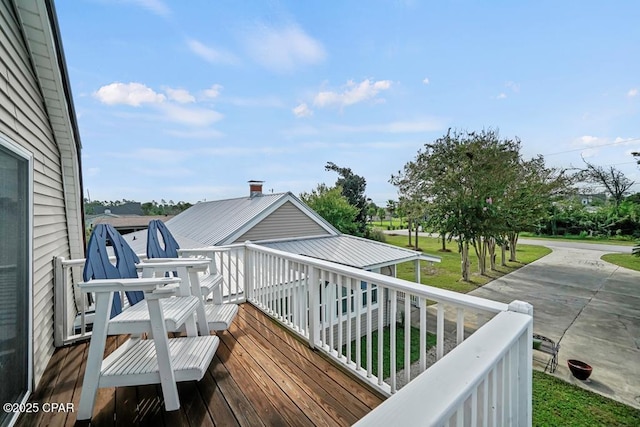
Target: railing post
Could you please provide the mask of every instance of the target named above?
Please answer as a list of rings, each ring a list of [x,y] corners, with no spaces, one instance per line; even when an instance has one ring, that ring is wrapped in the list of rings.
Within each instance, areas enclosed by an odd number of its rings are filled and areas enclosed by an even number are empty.
[[[310,348],[315,348],[319,339],[320,327],[320,298],[319,275],[318,267],[310,267],[310,274],[308,278],[309,300],[309,344]]]
[[[66,277],[62,263],[65,257],[53,257],[54,268],[54,347],[61,347],[63,345],[68,333],[67,328],[67,319],[66,298],[67,294],[66,289]]]
[[[249,249],[248,245],[251,241],[246,241],[243,247],[243,259],[244,269],[243,280],[244,278],[243,288],[245,295],[245,301],[251,301],[253,292],[253,284],[254,280],[253,271],[253,262],[254,260],[252,254]],[[237,255],[239,260],[240,254]],[[239,281],[239,278],[235,279]]]
[[[525,337],[521,341],[518,351],[518,365],[517,369],[518,381],[518,401],[516,405],[517,413],[517,421],[513,424],[531,426],[532,424],[532,374],[533,340],[533,306],[525,302],[516,300],[509,304],[509,311],[530,315],[530,320]]]

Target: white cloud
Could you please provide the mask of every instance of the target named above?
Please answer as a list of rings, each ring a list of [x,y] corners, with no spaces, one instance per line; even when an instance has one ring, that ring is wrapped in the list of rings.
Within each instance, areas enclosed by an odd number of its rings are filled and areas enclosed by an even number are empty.
[[[281,28],[262,26],[245,39],[246,48],[250,56],[263,67],[276,72],[290,72],[300,66],[317,64],[323,61],[326,56],[325,50],[322,44],[307,34],[298,26],[294,24]]]
[[[507,98],[507,95],[505,93],[501,93],[495,98],[498,99],[503,99]]]
[[[170,100],[183,104],[195,102],[195,97],[188,92],[187,90],[183,89],[179,89],[165,88],[165,92]]]
[[[195,54],[207,62],[212,63],[233,64],[237,62],[237,58],[232,54],[228,52],[208,46],[197,40],[188,38],[186,42],[189,49]]]
[[[635,144],[637,143],[640,138],[628,138],[616,137],[613,142],[616,144],[628,145]]]
[[[101,102],[110,105],[123,104],[137,107],[143,104],[158,104],[165,101],[165,96],[157,93],[145,85],[140,83],[133,82],[129,83],[119,83],[119,82],[100,87],[93,95]]]
[[[300,104],[294,108],[292,110],[295,116],[299,118],[308,117],[312,115],[313,115],[313,111],[310,109],[306,103],[302,103]]]
[[[600,145],[603,143],[602,139],[597,137],[588,135],[584,135],[584,136],[578,138],[577,142],[582,145],[592,146],[595,145]]]
[[[425,77],[422,82],[426,85],[428,85],[430,82],[429,78]]]
[[[627,94],[628,97],[634,97],[638,95],[638,90],[637,88],[633,88],[629,90]]]
[[[109,105],[123,104],[137,107],[147,103],[162,114],[162,119],[189,126],[206,127],[222,119],[223,115],[214,110],[193,105],[185,105],[197,102],[195,97],[183,89],[164,88],[167,95],[157,93],[152,89],[141,83],[114,83],[102,87],[93,94],[102,102]],[[147,111],[145,113],[135,115],[139,119],[158,121],[158,114]],[[127,114],[119,111],[119,114]]]
[[[148,10],[161,16],[168,16],[171,12],[169,8],[163,1],[159,0],[128,0],[129,3],[135,4]]]
[[[213,110],[196,107],[187,107],[167,103],[159,105],[162,112],[165,114],[166,118],[174,122],[192,126],[205,127],[210,125],[222,119],[223,115]]]
[[[223,88],[223,86],[218,84],[214,84],[209,88],[203,91],[203,96],[206,98],[213,99],[217,98],[220,94],[220,93]]]
[[[378,93],[384,90],[388,90],[392,84],[390,80],[383,80],[372,82],[368,78],[359,83],[355,83],[353,80],[348,81],[344,90],[340,92],[328,91],[322,91],[317,94],[314,99],[313,104],[319,107],[325,107],[335,105],[341,107],[352,105],[370,99],[375,98]]]

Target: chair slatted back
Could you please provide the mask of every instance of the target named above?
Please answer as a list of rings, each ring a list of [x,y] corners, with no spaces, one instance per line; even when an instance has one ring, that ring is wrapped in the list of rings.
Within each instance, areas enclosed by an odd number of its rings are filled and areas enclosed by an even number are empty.
[[[180,248],[177,242],[164,223],[160,220],[153,220],[149,222],[147,241],[147,256],[150,258],[178,258],[178,249]]]
[[[88,281],[94,279],[138,278],[136,265],[139,261],[139,258],[115,228],[107,224],[97,224],[91,235],[87,249],[87,254],[83,274],[83,280]],[[122,312],[122,302],[118,293],[114,293],[113,301],[110,318]],[[129,291],[125,293],[131,305],[135,304],[144,298],[144,293],[140,291]],[[116,263],[115,265],[110,261],[107,247],[110,242],[116,257]]]

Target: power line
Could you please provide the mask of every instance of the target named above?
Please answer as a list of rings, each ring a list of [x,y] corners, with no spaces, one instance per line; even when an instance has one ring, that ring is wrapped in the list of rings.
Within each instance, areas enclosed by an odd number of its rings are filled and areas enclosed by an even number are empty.
[[[623,140],[611,143],[598,145],[588,146],[580,148],[562,151],[553,153],[543,154],[545,157],[554,155],[563,154],[571,152],[581,151],[586,150],[592,148],[597,148],[609,146],[616,145],[624,143],[636,141],[640,141],[640,138],[632,138],[634,139]]]

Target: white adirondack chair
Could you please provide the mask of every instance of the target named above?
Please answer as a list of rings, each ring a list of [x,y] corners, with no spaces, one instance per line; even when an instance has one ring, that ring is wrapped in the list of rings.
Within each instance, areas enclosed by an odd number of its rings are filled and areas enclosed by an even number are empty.
[[[191,293],[191,289],[201,289],[197,280],[198,272],[208,268],[208,260],[188,259],[167,261],[144,266],[119,233],[109,225],[100,224],[94,229],[87,248],[87,257],[83,274],[85,281],[79,284],[82,291],[95,293],[96,303],[93,327],[78,416],[79,420],[91,419],[96,393],[99,387],[138,385],[161,383],[167,410],[174,410],[180,408],[175,381],[198,380],[202,378],[219,344],[219,337],[210,336],[203,310],[202,299]],[[107,335],[131,334],[131,338],[102,361]],[[186,329],[187,337],[168,339],[167,331],[178,331]],[[187,280],[165,276],[165,272],[179,270]],[[116,256],[116,265],[112,264],[107,251],[107,243],[110,243]],[[126,293],[131,306],[122,311],[121,293]],[[152,339],[142,340],[142,333],[147,333]],[[197,336],[196,316],[202,337]],[[138,269],[142,268],[143,278],[139,277]]]
[[[198,305],[192,297],[174,296],[179,293],[180,278],[160,278],[122,279],[100,279],[79,283],[80,288],[84,291],[94,293],[96,297],[96,309],[93,329],[86,366],[77,419],[87,420],[91,418],[98,388],[103,387],[161,384],[166,410],[179,410],[180,404],[176,382],[181,381],[201,380],[213,358],[219,344],[219,338],[215,336],[191,336],[176,338],[169,338],[167,332],[167,322],[177,325],[193,317]],[[142,339],[138,336],[133,336],[103,360],[103,356],[108,335],[122,333],[124,323],[113,322],[109,320],[114,292],[131,291],[144,291],[150,329],[154,335],[152,339]],[[160,303],[172,301],[176,301],[170,308]],[[134,321],[129,324],[136,327]]]
[[[228,251],[228,248],[209,247],[190,249],[180,249],[179,245],[164,223],[160,220],[151,220],[149,224],[147,236],[147,253],[148,259],[144,261],[146,266],[155,263],[161,263],[177,259],[184,260],[196,258],[209,261],[209,268],[205,273],[199,270],[197,274],[195,268],[188,272],[181,270],[177,270],[177,276],[191,283],[191,294],[196,295],[204,301],[204,308],[198,312],[198,322],[201,323],[205,318],[210,330],[220,331],[228,329],[238,312],[238,306],[234,304],[224,303],[222,294],[223,276],[218,273],[215,258],[215,252]],[[198,290],[197,283],[201,284]]]

